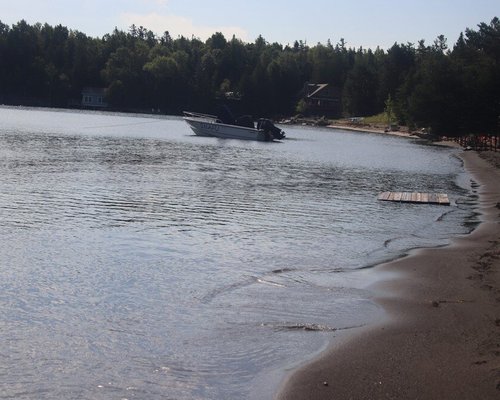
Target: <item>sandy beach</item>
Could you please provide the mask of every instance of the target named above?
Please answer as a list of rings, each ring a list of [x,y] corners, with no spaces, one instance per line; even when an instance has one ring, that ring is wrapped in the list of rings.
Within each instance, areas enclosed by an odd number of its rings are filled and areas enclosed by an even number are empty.
[[[448,247],[416,250],[406,257],[377,267],[380,271],[390,272],[391,279],[382,281],[372,287],[377,301],[387,312],[388,318],[375,325],[360,329],[355,336],[334,345],[319,358],[291,374],[276,399],[280,400],[351,399],[500,399],[500,184],[499,153],[486,152],[480,155],[475,152],[463,152],[461,156],[474,181],[479,199],[478,210],[481,215],[481,224],[471,234],[454,239]]]

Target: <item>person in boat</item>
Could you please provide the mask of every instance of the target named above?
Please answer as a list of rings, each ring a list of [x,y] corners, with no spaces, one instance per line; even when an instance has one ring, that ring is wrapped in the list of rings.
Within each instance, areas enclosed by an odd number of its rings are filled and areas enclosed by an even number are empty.
[[[255,128],[253,118],[249,115],[243,115],[236,118],[227,105],[224,104],[219,107],[217,114],[218,119],[224,124],[233,125],[251,128]]]
[[[223,104],[224,105],[219,106],[217,113],[217,118],[222,122],[220,123],[231,125],[235,125],[235,123],[236,119],[231,111],[227,105]]]

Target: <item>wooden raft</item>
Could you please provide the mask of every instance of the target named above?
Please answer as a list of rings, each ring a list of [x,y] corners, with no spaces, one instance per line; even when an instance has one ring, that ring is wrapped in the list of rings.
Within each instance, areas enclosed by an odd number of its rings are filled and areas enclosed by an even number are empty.
[[[383,201],[401,202],[410,203],[432,204],[445,205],[451,205],[447,194],[437,193],[427,193],[405,192],[384,192],[378,195],[378,200]]]

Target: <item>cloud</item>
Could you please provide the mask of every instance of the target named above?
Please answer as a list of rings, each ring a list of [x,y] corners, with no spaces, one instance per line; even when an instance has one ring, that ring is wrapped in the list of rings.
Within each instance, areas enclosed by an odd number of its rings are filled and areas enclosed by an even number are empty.
[[[238,38],[244,41],[248,41],[248,34],[243,28],[235,26],[218,26],[196,25],[191,19],[179,16],[171,15],[163,15],[156,13],[145,14],[124,13],[119,16],[124,26],[129,27],[133,24],[137,26],[142,26],[158,35],[162,35],[167,30],[174,39],[178,34],[190,38],[193,36],[205,41],[216,32],[222,32],[225,37],[229,39],[234,35]]]
[[[170,0],[142,0],[146,3],[151,3],[157,6],[164,7],[166,6],[169,1]]]

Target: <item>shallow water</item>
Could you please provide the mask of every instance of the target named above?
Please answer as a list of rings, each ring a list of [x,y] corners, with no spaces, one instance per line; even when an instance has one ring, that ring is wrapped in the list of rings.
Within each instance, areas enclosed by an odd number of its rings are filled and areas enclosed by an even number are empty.
[[[0,108],[0,398],[25,399],[82,398],[200,399],[269,398],[284,370],[323,348],[342,329],[356,329],[383,315],[365,286],[373,279],[369,267],[402,254],[413,247],[445,245],[450,237],[468,232],[476,222],[469,179],[451,149],[423,145],[408,139],[378,135],[285,126],[288,139],[278,144],[195,137],[180,118],[9,108]],[[452,207],[377,202],[377,193],[388,190],[449,193]]]

